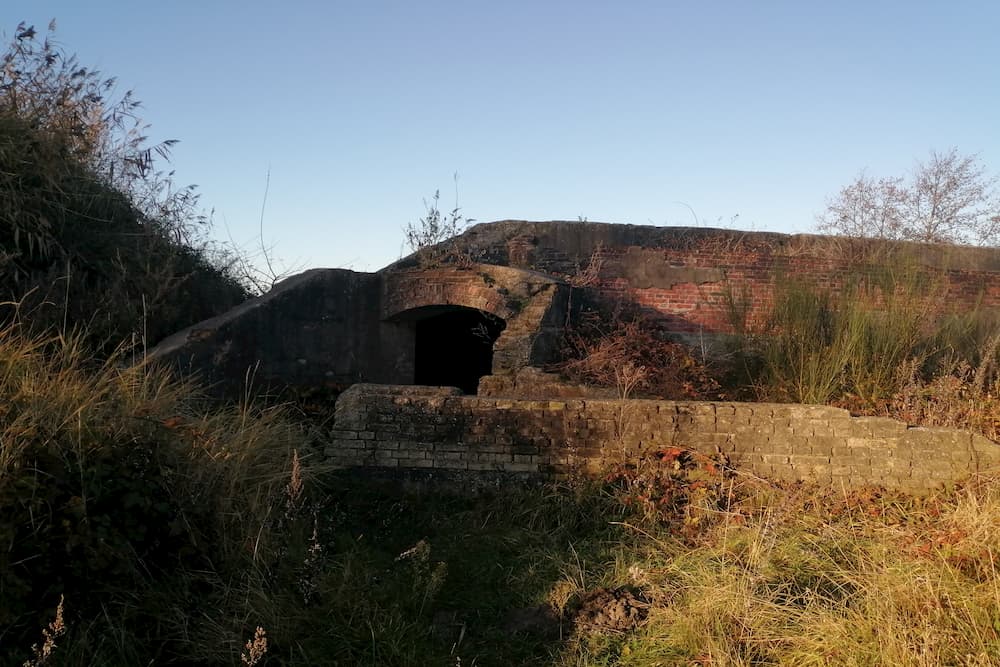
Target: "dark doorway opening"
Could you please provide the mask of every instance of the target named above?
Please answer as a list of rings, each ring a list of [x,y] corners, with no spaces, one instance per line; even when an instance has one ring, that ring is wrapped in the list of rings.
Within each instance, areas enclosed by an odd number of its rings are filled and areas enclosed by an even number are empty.
[[[481,377],[492,373],[493,345],[507,324],[502,319],[476,309],[461,307],[446,307],[447,309],[419,320],[415,324],[415,385],[457,386],[468,394],[475,394]]]

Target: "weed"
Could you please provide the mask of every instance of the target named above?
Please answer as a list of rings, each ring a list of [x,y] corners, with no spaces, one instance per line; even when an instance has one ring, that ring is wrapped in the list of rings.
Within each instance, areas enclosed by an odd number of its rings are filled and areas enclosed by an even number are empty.
[[[748,340],[763,360],[762,373],[756,380],[759,397],[768,400],[787,400],[804,403],[850,402],[854,406],[865,406],[870,409],[883,405],[898,389],[898,368],[910,360],[922,365],[935,350],[933,323],[939,315],[926,305],[933,293],[917,274],[898,276],[884,271],[878,276],[862,276],[836,292],[801,280],[783,279],[776,285],[773,310],[764,328]]]
[[[476,261],[462,242],[461,234],[476,220],[463,216],[457,202],[457,187],[458,175],[455,173],[456,193],[456,205],[450,212],[442,213],[439,208],[440,190],[435,192],[430,202],[424,199],[425,214],[416,224],[408,223],[404,230],[407,245],[415,255],[421,267],[427,268],[447,264],[453,264],[463,268],[470,268]]]
[[[65,634],[66,630],[64,619],[64,598],[60,595],[60,600],[56,608],[54,620],[47,625],[42,631],[42,645],[33,644],[31,648],[33,657],[23,663],[23,667],[40,667],[49,661],[56,646],[56,639]]]
[[[265,630],[259,626],[255,630],[254,637],[247,641],[245,647],[245,652],[241,653],[241,662],[249,667],[253,667],[261,662],[267,653],[268,647],[268,643]]]
[[[88,345],[109,357],[124,341],[153,342],[185,326],[219,313],[242,301],[247,293],[216,260],[218,252],[205,235],[209,220],[200,210],[194,187],[177,188],[156,163],[167,158],[174,141],[149,144],[131,91],[113,100],[114,79],[106,79],[62,51],[50,35],[40,40],[34,28],[20,24],[11,43],[0,54],[0,164],[11,165],[0,170],[0,300],[19,304],[0,307],[0,322],[20,321],[38,333],[49,329],[85,332]]]
[[[729,469],[728,462],[722,454],[712,457],[690,450],[674,447],[669,447],[640,457],[634,461],[615,466],[603,477],[619,503],[632,510],[642,525],[664,525],[673,532],[688,539],[693,539],[714,521],[715,515],[726,510],[726,497],[723,492]]]

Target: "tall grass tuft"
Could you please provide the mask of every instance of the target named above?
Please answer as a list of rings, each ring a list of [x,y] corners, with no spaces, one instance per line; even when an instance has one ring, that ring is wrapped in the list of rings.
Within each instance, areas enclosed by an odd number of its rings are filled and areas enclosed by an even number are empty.
[[[155,367],[121,365],[116,357],[100,363],[89,357],[80,338],[28,336],[11,327],[0,329],[0,544],[0,632],[6,655],[27,659],[30,643],[58,600],[66,599],[68,631],[58,650],[72,665],[73,655],[110,664],[128,664],[131,656],[148,654],[152,639],[178,652],[185,643],[193,607],[211,582],[235,582],[257,563],[270,563],[283,545],[268,528],[280,504],[294,447],[302,447],[302,431],[282,420],[278,410],[211,409],[192,385],[176,382]]]
[[[928,365],[950,350],[968,349],[975,325],[974,319],[951,317],[948,329],[940,326],[946,312],[940,301],[944,286],[920,271],[884,271],[860,272],[845,285],[835,288],[787,277],[776,282],[773,311],[762,332],[752,338],[763,361],[761,374],[756,380],[758,395],[763,399],[813,403],[839,403],[866,410],[884,408],[901,389],[900,369],[908,363],[924,371]]]

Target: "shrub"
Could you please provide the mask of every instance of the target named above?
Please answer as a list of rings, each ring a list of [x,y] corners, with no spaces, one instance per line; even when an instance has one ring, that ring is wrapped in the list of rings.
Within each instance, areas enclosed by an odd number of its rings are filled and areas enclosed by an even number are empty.
[[[465,267],[471,266],[476,260],[461,235],[476,219],[464,217],[457,202],[457,185],[458,175],[455,173],[456,191],[456,205],[450,212],[442,213],[439,207],[440,191],[435,192],[430,202],[424,199],[425,216],[419,219],[417,223],[408,223],[404,229],[407,244],[420,267],[428,268],[449,264]]]
[[[995,440],[1000,439],[1000,338],[995,335],[997,312],[979,307],[963,312],[948,312],[942,276],[928,270],[901,269],[890,260],[879,270],[859,266],[852,283],[836,292],[805,281],[785,278],[776,282],[773,308],[765,326],[736,340],[758,399],[833,404],[861,413],[894,417],[912,424],[955,427],[980,433]]]
[[[675,447],[668,447],[611,468],[604,477],[604,481],[618,502],[643,524],[667,527],[672,533],[692,540],[705,529],[724,507],[726,500],[723,493],[723,484],[730,473],[729,462],[722,454],[711,457],[692,450]]]
[[[928,377],[922,374],[918,366],[912,362],[902,365],[898,371],[900,387],[886,407],[885,412],[908,423],[964,429],[980,433],[1000,443],[1000,382],[996,374],[998,336],[994,337],[985,346],[978,366],[973,366],[967,361],[946,360]]]

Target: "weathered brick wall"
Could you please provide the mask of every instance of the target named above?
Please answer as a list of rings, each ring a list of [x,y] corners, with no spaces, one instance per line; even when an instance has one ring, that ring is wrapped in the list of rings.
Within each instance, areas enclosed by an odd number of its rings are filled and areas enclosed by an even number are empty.
[[[921,258],[900,256],[886,261],[899,263],[894,269],[868,264],[852,264],[831,238],[798,248],[793,254],[787,246],[770,246],[750,239],[739,243],[720,244],[706,238],[697,248],[617,249],[606,252],[598,290],[602,295],[631,302],[666,319],[672,330],[681,333],[729,333],[733,331],[734,311],[743,311],[746,324],[752,326],[766,320],[772,310],[775,285],[792,279],[809,282],[837,293],[865,276],[893,269],[899,274],[909,271],[921,271],[927,286],[929,305],[951,311],[1000,308],[1000,275],[996,271],[970,268],[952,268],[945,264],[928,263]],[[659,267],[659,271],[642,273],[636,269],[645,265]]]
[[[444,266],[440,267],[386,271],[382,276],[381,318],[387,321],[397,321],[419,315],[423,309],[445,306],[460,306],[482,310],[504,320],[505,328],[493,347],[493,372],[511,372],[529,365],[542,365],[556,358],[558,344],[566,318],[568,292],[565,284],[546,275],[503,266],[472,265],[467,267]]]
[[[620,303],[637,305],[645,315],[695,342],[712,344],[712,334],[733,333],[732,305],[744,311],[750,323],[764,319],[771,309],[775,286],[785,275],[808,279],[836,291],[866,273],[917,267],[930,277],[927,303],[943,316],[983,308],[1000,314],[1000,249],[852,240],[816,236],[591,223],[507,221],[473,226],[458,239],[475,263],[446,264],[428,268],[414,255],[371,275],[342,270],[311,270],[282,282],[269,293],[216,318],[199,323],[160,342],[149,356],[198,375],[239,396],[249,381],[270,387],[286,385],[339,388],[354,382],[414,383],[417,363],[416,323],[450,308],[475,308],[504,320],[506,326],[493,344],[493,372],[510,374],[558,360],[562,329],[584,307],[615,309]]]
[[[868,271],[920,269],[928,274],[935,289],[929,297],[933,304],[960,311],[978,307],[1000,309],[1000,249],[893,242],[702,228],[658,227],[598,223],[506,221],[472,227],[466,234],[486,262],[520,267],[568,277],[586,270],[593,258],[599,258],[600,270],[588,289],[613,300],[636,304],[664,322],[669,329],[679,333],[728,333],[732,331],[731,303],[743,300],[750,323],[768,317],[776,280],[786,276],[812,281],[836,292]]]
[[[379,273],[360,273],[339,269],[313,269],[278,283],[271,291],[232,310],[170,336],[150,351],[150,358],[169,364],[186,374],[195,373],[226,393],[242,396],[249,382],[259,387],[278,388],[285,386],[341,388],[356,382],[414,383],[415,376],[415,322],[431,313],[454,307],[479,309],[502,319],[506,325],[493,347],[493,365],[496,372],[512,372],[529,365],[543,365],[556,359],[569,296],[566,284],[545,274],[501,266],[472,265],[396,270]]]
[[[597,399],[557,400],[523,400],[462,396],[455,389],[358,384],[350,388],[338,400],[332,441],[326,451],[329,461],[342,466],[479,471],[554,476],[598,470],[610,463],[666,447],[683,447],[708,454],[725,453],[736,468],[764,478],[808,481],[847,486],[877,485],[920,492],[1000,466],[1000,446],[978,435],[947,429],[912,428],[892,419],[852,417],[846,410],[822,406]]]

